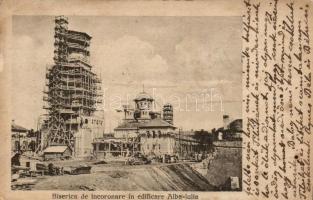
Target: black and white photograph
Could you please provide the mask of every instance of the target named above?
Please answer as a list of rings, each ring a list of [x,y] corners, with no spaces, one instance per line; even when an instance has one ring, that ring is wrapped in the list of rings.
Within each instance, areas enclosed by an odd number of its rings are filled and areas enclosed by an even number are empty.
[[[91,16],[69,15],[13,15],[12,20],[12,38],[10,78],[11,102],[11,190],[82,191],[242,191],[242,86],[241,39],[242,23],[242,16]]]

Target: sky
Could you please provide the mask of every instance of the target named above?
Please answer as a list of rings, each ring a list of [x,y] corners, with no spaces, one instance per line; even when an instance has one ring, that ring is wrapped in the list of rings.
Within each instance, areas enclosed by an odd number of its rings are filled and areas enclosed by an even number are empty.
[[[154,97],[156,108],[161,109],[163,104],[170,103],[174,106],[174,125],[185,130],[209,129],[221,127],[223,114],[228,114],[232,119],[241,118],[242,89],[241,48],[241,17],[135,17],[77,16],[68,16],[69,22],[69,29],[88,33],[92,38],[90,47],[92,70],[97,73],[102,80],[102,88],[104,92],[104,103],[101,107],[105,113],[105,124],[106,132],[112,131],[122,118],[122,114],[115,111],[125,104],[133,104],[132,99],[143,90]],[[11,73],[12,90],[11,104],[12,116],[16,123],[27,128],[36,128],[39,116],[45,113],[42,107],[44,103],[42,99],[45,82],[46,67],[53,64],[54,16],[13,16],[12,62]]]

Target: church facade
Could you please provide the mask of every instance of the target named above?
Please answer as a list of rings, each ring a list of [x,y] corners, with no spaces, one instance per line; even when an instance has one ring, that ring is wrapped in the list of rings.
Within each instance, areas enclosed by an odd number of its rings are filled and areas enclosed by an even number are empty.
[[[94,151],[97,157],[104,158],[108,156],[116,156],[120,155],[125,156],[139,152],[144,155],[158,156],[169,155],[178,157],[181,152],[194,151],[195,153],[200,142],[191,137],[180,135],[179,130],[174,126],[173,113],[173,108],[171,104],[164,104],[162,111],[155,111],[154,100],[148,93],[144,92],[139,93],[134,100],[134,106],[128,105],[123,106],[123,110],[118,111],[124,113],[124,117],[122,121],[114,130],[113,137],[103,138],[94,141]]]

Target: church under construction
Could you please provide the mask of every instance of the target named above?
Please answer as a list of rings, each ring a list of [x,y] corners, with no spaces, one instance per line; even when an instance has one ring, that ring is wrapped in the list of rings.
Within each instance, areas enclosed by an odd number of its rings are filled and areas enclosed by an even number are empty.
[[[157,111],[155,108],[155,99],[150,95],[144,91],[143,91],[138,94],[134,100],[134,106],[125,104],[120,112],[124,112],[124,117],[123,122],[116,127],[113,134],[95,139],[93,143],[94,147],[94,154],[98,159],[102,159],[112,157],[122,156],[126,157],[138,153],[148,156],[156,157],[169,156],[176,157],[182,159],[194,157],[195,154],[206,152],[209,144],[199,140],[190,135],[183,135],[174,125],[173,106],[168,103],[163,105],[162,111]]]
[[[55,18],[55,32],[54,36],[55,40],[54,45],[54,65],[47,68],[46,77],[46,87],[43,99],[46,102],[44,108],[48,111],[41,129],[41,143],[37,150],[48,154],[53,148],[54,152],[67,146],[71,156],[80,157],[91,155],[92,151],[92,143],[94,139],[102,136],[104,128],[104,117],[99,108],[102,103],[101,81],[99,77],[92,71],[92,67],[90,63],[90,53],[89,49],[91,38],[87,33],[75,31],[68,29],[68,19],[62,15]]]

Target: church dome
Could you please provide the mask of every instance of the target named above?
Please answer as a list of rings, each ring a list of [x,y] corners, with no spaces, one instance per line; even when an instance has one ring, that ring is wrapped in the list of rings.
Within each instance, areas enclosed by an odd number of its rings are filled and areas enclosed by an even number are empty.
[[[135,101],[148,100],[153,100],[152,95],[151,97],[148,93],[144,92],[139,93],[136,97],[135,100]]]

